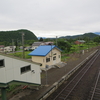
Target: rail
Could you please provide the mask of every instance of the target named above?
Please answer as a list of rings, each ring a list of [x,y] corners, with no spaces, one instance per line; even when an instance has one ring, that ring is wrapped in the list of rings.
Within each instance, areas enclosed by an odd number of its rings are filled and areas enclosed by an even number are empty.
[[[98,53],[94,56],[93,57],[93,58],[89,60],[89,62],[76,74],[78,75],[75,75],[73,79],[61,90],[53,100],[59,100],[63,99],[64,100],[69,99],[69,97],[71,93],[80,81],[84,76],[86,73],[90,68],[94,62],[100,54],[100,53]]]
[[[89,96],[88,100],[100,100],[100,68],[98,74],[99,75],[97,75],[94,87],[92,93],[91,91],[91,96]]]
[[[71,76],[84,64],[85,64],[85,62],[89,60],[98,50],[97,50],[90,55],[84,60],[74,68],[70,71],[57,82],[54,83],[53,86],[52,85],[48,91],[46,91],[46,93],[42,96],[37,100],[44,100],[54,92],[61,84]]]

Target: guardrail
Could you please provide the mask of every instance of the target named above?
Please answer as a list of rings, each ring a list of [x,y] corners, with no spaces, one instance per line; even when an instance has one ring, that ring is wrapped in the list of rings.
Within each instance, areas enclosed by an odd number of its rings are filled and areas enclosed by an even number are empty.
[[[38,99],[40,100],[44,100],[54,92],[60,85],[72,75],[80,68],[83,64],[95,54],[98,50],[97,50],[94,52],[84,60],[74,68],[70,71],[57,82],[54,83],[50,88],[43,96]]]

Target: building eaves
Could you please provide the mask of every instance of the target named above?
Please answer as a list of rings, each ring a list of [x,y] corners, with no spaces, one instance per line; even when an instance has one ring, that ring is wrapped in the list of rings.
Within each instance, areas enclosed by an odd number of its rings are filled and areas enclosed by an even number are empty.
[[[29,55],[34,56],[46,56],[51,50],[55,48],[59,50],[60,52],[61,50],[59,48],[54,45],[43,45],[45,46],[40,46],[30,53]]]

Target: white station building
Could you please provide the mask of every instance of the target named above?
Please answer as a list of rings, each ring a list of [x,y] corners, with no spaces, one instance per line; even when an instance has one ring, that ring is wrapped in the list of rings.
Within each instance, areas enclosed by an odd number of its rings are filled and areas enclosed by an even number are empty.
[[[28,84],[39,85],[41,84],[40,73],[41,73],[40,70],[40,64],[38,63],[34,63],[30,61],[26,61],[26,60],[14,57],[9,56],[4,54],[0,54],[0,87],[7,87],[8,85],[9,84],[14,82],[14,83],[18,82],[19,83],[24,83]]]

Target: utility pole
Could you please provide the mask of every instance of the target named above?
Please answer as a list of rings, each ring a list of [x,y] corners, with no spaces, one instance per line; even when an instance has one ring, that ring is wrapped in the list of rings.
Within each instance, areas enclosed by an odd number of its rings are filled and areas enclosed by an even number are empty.
[[[12,50],[14,54],[14,40],[12,38]]]
[[[52,59],[52,42],[51,44],[51,61]]]
[[[57,45],[57,35],[56,37],[56,47]]]
[[[25,58],[24,46],[24,33],[22,31],[22,40],[23,52],[23,58]]]
[[[49,66],[48,65],[44,66],[46,67],[46,72],[45,70],[46,74],[46,85],[44,86],[49,86],[48,83],[48,77],[47,70]]]

